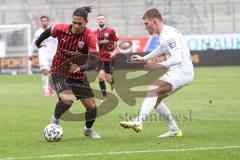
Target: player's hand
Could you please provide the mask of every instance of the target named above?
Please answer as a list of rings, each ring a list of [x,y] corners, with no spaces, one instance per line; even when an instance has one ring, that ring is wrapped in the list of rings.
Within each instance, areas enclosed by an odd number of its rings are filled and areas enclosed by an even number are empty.
[[[78,65],[71,63],[70,62],[71,67],[70,65],[70,72],[75,73],[80,71],[80,69]]]
[[[148,64],[144,65],[144,69],[150,71],[152,71],[156,69],[157,68],[166,68],[164,66],[159,63],[153,62],[151,63],[146,63]]]
[[[142,57],[138,55],[134,55],[132,56],[131,57],[131,61],[134,62],[143,62],[144,61],[143,57]]]
[[[109,55],[110,53],[110,58],[112,58],[116,56],[116,52],[110,52]]]

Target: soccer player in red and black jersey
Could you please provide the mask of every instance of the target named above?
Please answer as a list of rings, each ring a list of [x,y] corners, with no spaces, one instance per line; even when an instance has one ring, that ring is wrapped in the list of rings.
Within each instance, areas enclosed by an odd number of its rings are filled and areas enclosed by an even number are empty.
[[[45,47],[43,40],[51,36],[58,39],[58,45],[57,50],[52,63],[51,69],[51,73],[52,81],[54,85],[55,89],[58,94],[59,100],[56,105],[54,114],[52,117],[51,123],[59,124],[60,116],[72,106],[74,100],[74,96],[82,102],[86,109],[85,115],[86,121],[85,123],[84,134],[92,138],[100,138],[100,136],[97,132],[92,129],[93,124],[96,118],[97,112],[94,95],[85,74],[87,60],[90,52],[96,50],[97,41],[95,35],[90,29],[86,27],[88,20],[88,13],[90,13],[93,7],[82,7],[77,9],[73,12],[72,19],[72,24],[58,24],[50,28],[43,32],[37,41],[35,42],[37,47]]]
[[[106,19],[104,15],[103,14],[99,14],[97,17],[97,22],[99,26],[99,28],[94,31],[94,32],[97,37],[98,42],[100,59],[99,60],[99,64],[97,70],[98,72],[99,70],[98,78],[99,76],[99,82],[100,88],[102,92],[103,96],[103,100],[106,100],[107,96],[106,89],[105,81],[107,81],[111,86],[111,90],[115,89],[114,88],[114,80],[112,74],[113,64],[114,60],[113,59],[115,56],[117,52],[117,45],[118,37],[115,30],[112,28],[108,27],[106,23]]]

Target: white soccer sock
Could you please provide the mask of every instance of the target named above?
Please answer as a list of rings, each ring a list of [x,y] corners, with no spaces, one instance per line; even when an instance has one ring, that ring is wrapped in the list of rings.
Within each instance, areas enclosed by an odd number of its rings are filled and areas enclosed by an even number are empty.
[[[155,109],[159,114],[162,119],[164,119],[167,124],[168,124],[169,130],[174,131],[178,131],[179,129],[170,111],[166,105],[164,104],[166,103],[161,102]]]
[[[51,117],[51,119],[50,123],[58,124],[59,126],[60,120],[61,119],[57,119],[54,115],[54,113]]]
[[[49,92],[49,84],[48,75],[42,75],[42,83],[44,91],[45,92]]]
[[[158,97],[156,93],[152,92],[148,92],[147,96],[144,100],[140,110],[138,116],[135,120],[137,123],[141,125],[143,122],[144,121],[146,120],[148,116],[154,108],[155,104],[156,104],[157,100]]]

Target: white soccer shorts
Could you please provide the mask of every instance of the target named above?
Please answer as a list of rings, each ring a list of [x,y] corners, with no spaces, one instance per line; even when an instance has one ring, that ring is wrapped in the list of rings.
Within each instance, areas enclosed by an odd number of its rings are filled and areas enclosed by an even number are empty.
[[[46,70],[50,70],[53,58],[53,54],[55,54],[55,51],[49,51],[43,50],[39,50],[39,65],[41,70],[46,69]]]
[[[182,68],[177,68],[173,70],[171,70],[169,71],[164,74],[163,77],[164,78],[166,82],[170,83],[172,86],[172,91],[167,94],[170,95],[179,89],[189,84],[193,81],[194,75],[194,73],[193,68],[186,69]]]

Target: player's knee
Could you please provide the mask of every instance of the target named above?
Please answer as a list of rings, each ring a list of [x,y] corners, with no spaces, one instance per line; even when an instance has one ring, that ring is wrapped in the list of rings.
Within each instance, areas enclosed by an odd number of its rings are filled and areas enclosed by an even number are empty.
[[[94,107],[96,106],[95,99],[93,98],[90,99],[82,101],[85,107],[87,108],[91,107],[89,108]]]
[[[107,79],[106,79],[108,83],[111,83],[112,82],[112,78],[111,77],[107,77]]]
[[[147,93],[147,97],[153,97],[157,96],[157,92],[150,90],[152,91],[148,91]]]
[[[96,105],[94,100],[90,100],[92,101],[88,101],[86,105],[86,106],[91,107],[96,106]]]
[[[65,96],[62,98],[61,99],[63,103],[69,106],[71,106],[72,105],[74,101],[74,97],[69,95],[70,96]]]
[[[153,92],[157,93],[158,86],[154,85],[150,85],[148,88],[148,92]]]
[[[100,77],[105,80],[107,79],[107,76],[105,72],[102,72],[102,74],[100,74]]]
[[[101,77],[99,77],[99,81],[103,81],[105,80]]]
[[[160,104],[163,99],[168,95],[165,94],[158,94],[158,98],[157,103]]]
[[[69,105],[67,106],[72,106],[73,102],[73,100],[71,99],[65,99],[63,100],[62,100],[64,104]]]
[[[98,75],[100,81],[104,81],[105,80],[105,76],[101,74]]]
[[[170,85],[167,85],[159,87],[158,92],[159,95],[164,95],[170,92],[172,89]]]
[[[165,94],[167,92],[163,90],[159,90],[158,93],[159,96]]]

